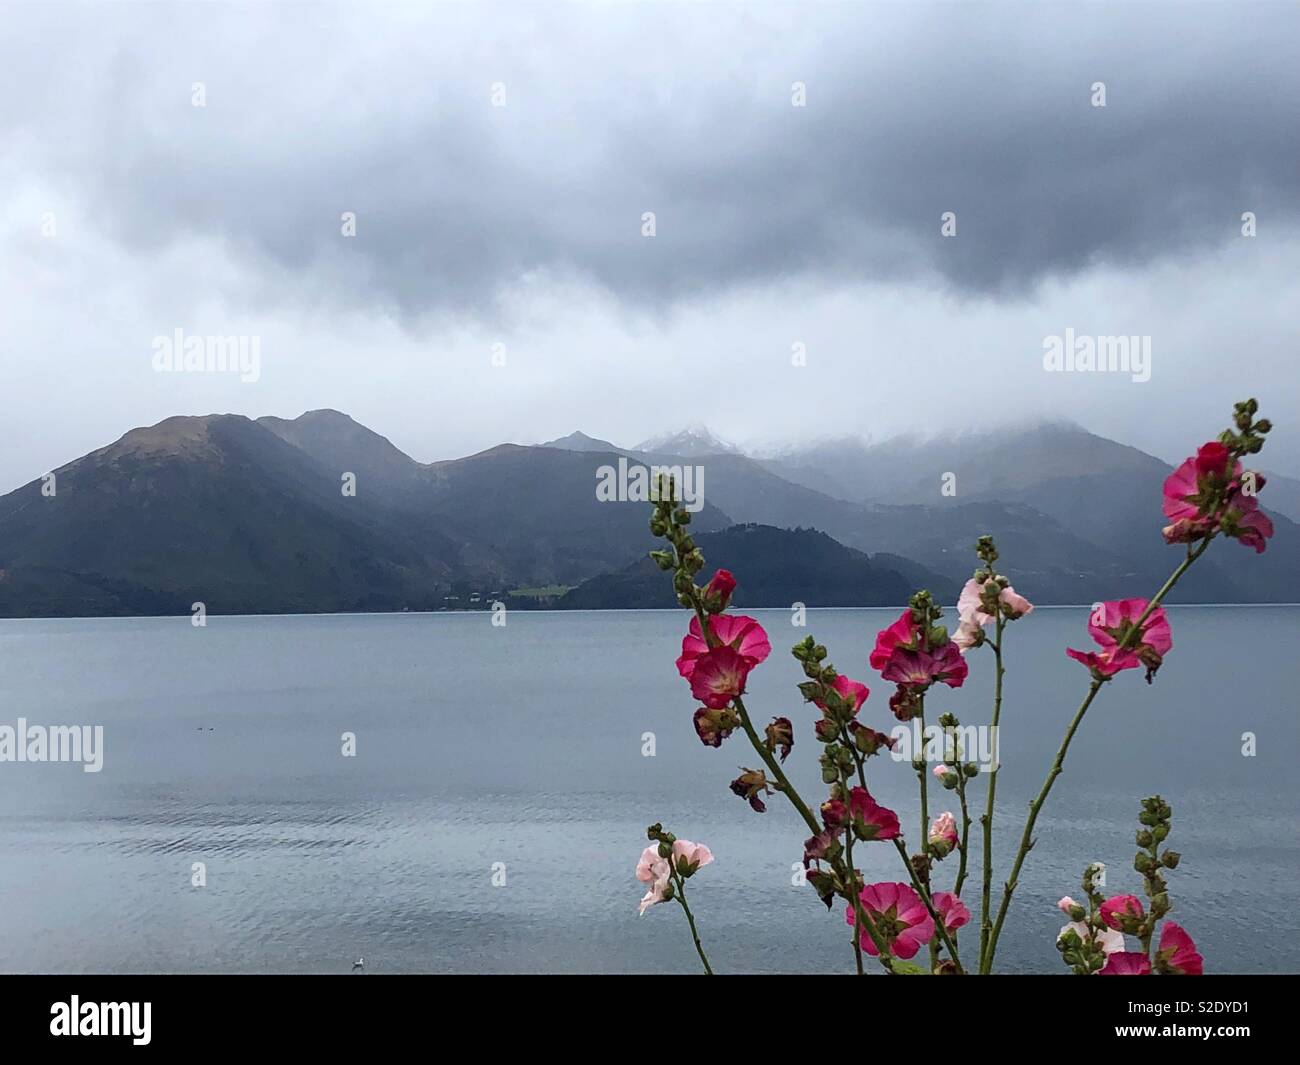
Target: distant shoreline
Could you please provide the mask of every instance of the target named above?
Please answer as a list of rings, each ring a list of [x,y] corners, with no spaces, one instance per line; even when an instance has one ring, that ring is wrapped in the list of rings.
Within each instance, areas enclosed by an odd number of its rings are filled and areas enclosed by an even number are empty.
[[[392,617],[396,616],[429,617],[491,614],[490,608],[480,610],[398,611],[223,614],[209,612],[206,617],[227,619]],[[191,620],[192,614],[161,615],[116,615],[0,617],[0,624],[8,622],[104,620]],[[537,609],[515,607],[516,613],[565,615],[624,613],[683,613],[682,607]],[[1228,608],[1300,608],[1300,602],[1211,602],[1207,603],[1164,603],[1165,610]],[[808,611],[891,611],[903,609],[907,604],[900,603],[895,605],[855,606],[807,606]],[[1070,604],[1035,604],[1035,611],[1090,609],[1093,603]],[[789,612],[789,606],[742,606],[735,608],[741,612]]]

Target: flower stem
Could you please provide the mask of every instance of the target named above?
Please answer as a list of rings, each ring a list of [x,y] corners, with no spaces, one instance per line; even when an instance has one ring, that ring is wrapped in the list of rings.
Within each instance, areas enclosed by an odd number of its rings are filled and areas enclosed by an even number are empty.
[[[968,847],[971,822],[966,794],[966,779],[960,763],[957,767],[959,774],[957,789],[962,817],[962,831],[959,846],[960,855],[958,871],[954,886],[954,894],[960,897],[967,874],[967,865]]]
[[[982,834],[982,895],[980,941],[980,973],[985,971],[984,965],[992,928],[991,886],[993,869],[992,840],[997,778],[1000,762],[1000,744],[995,749],[998,753],[997,761],[990,771],[986,800],[986,810],[981,818]],[[993,644],[995,660],[995,689],[991,725],[992,732],[995,737],[999,726],[1002,701],[1004,669],[1002,651],[1005,621],[999,609],[996,620],[996,638]]]
[[[981,964],[980,973],[985,974],[991,972],[998,940],[1025,859],[1033,844],[1033,828],[1057,776],[1063,771],[1063,764],[1070,744],[1095,696],[1109,678],[1093,677],[1085,697],[1070,723],[1047,776],[1036,798],[1031,802],[1016,858],[1009,878],[1006,882],[996,918]],[[1139,637],[1146,621],[1187,570],[1206,550],[1213,537],[1209,536],[1194,550],[1189,550],[1187,556],[1173,572],[1117,646],[1118,651],[1128,650],[1133,641]]]
[[[677,889],[675,896],[685,912],[689,925],[696,950],[703,964],[706,975],[714,975],[702,946],[693,915],[686,900],[684,886],[684,878],[678,874],[674,874]]]

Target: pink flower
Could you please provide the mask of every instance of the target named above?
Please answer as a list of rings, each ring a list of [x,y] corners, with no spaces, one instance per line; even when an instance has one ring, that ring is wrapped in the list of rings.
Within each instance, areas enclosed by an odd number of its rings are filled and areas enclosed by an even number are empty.
[[[1110,954],[1104,967],[1100,970],[1099,975],[1150,975],[1152,966],[1144,953],[1119,951]]]
[[[936,765],[932,771],[933,774],[938,780],[943,781],[949,772],[956,772],[943,763]]]
[[[755,619],[739,615],[720,614],[709,618],[710,631],[718,645],[730,647],[749,660],[750,669],[764,661],[770,652],[771,647],[766,633]],[[690,620],[688,635],[683,639],[682,652],[676,663],[681,676],[690,681],[697,661],[710,650],[703,636],[697,616]]]
[[[909,884],[884,882],[864,886],[859,896],[864,911],[892,954],[904,960],[912,958],[935,934],[935,925],[923,902]],[[859,932],[862,947],[872,956],[878,956],[878,951],[866,928]],[[848,925],[855,925],[854,907],[850,904],[845,910]]]
[[[895,650],[900,647],[910,649],[915,647],[917,638],[916,626],[910,608],[905,610],[892,625],[878,633],[875,647],[868,658],[872,669],[880,671],[884,669]]]
[[[1062,912],[1069,916],[1072,908],[1078,905],[1072,897],[1068,896],[1064,896],[1057,902],[1057,908]]]
[[[995,620],[995,616],[984,609],[983,598],[990,584],[997,585],[993,582],[980,583],[972,578],[964,586],[958,601],[957,610],[960,622],[953,641],[962,652],[975,644],[983,627]],[[997,598],[1003,616],[1013,620],[1032,612],[1033,607],[1031,603],[1009,586],[998,593]]]
[[[673,864],[680,875],[686,877],[693,875],[701,867],[712,863],[714,859],[708,847],[701,844],[697,844],[687,840],[678,839],[674,843],[672,849]]]
[[[955,643],[950,640],[932,652],[917,650],[895,649],[882,672],[882,678],[910,688],[923,688],[937,682],[943,682],[954,688],[960,687],[968,674],[969,668]]]
[[[1163,608],[1157,607],[1143,623],[1139,634],[1132,635],[1137,620],[1147,608],[1148,600],[1134,598],[1102,603],[1094,607],[1088,623],[1089,632],[1101,648],[1101,652],[1084,652],[1067,648],[1068,656],[1087,665],[1095,676],[1109,677],[1125,669],[1146,666],[1148,682],[1172,646],[1171,629]],[[1130,645],[1121,651],[1119,644],[1127,639]]]
[[[724,645],[707,651],[695,660],[690,680],[693,696],[710,709],[723,709],[736,697],[743,694],[748,674],[751,668],[751,660],[729,646]]]
[[[1094,942],[1108,956],[1117,952],[1123,952],[1125,945],[1125,940],[1123,934],[1111,929],[1102,929],[1095,934]],[[1063,926],[1058,934],[1058,941],[1068,931],[1074,931],[1083,942],[1087,943],[1094,934],[1085,921],[1076,921]]]
[[[951,933],[967,923],[972,918],[969,910],[958,896],[950,892],[941,892],[933,893],[932,900],[935,910],[943,921],[945,929]]]
[[[853,787],[850,793],[850,811],[854,832],[857,837],[864,840],[888,840],[896,838],[900,832],[900,825],[897,815],[892,811],[878,804],[870,794],[862,787]]]
[[[1156,967],[1159,972],[1171,975],[1203,975],[1203,959],[1190,936],[1174,921],[1166,921],[1162,927],[1156,958]]]
[[[1260,552],[1265,550],[1267,539],[1275,532],[1271,520],[1259,509],[1255,493],[1265,485],[1265,478],[1257,473],[1252,475],[1253,483],[1248,493],[1241,463],[1232,461],[1231,453],[1225,445],[1216,441],[1202,445],[1195,457],[1186,459],[1165,481],[1163,487],[1163,511],[1172,523],[1162,531],[1167,543],[1193,542],[1219,531]]]
[[[855,716],[857,712],[869,696],[869,688],[861,683],[853,680],[842,674],[838,674],[830,685],[841,697],[852,706],[852,712]],[[814,700],[814,704],[820,709],[825,709],[824,700]]]
[[[731,572],[725,569],[718,569],[704,590],[704,596],[709,609],[717,614],[726,610],[730,602],[732,594],[738,584]]]
[[[1110,898],[1103,902],[1100,908],[1100,914],[1103,921],[1110,928],[1136,935],[1139,926],[1145,915],[1141,901],[1134,895],[1118,895]]]
[[[957,846],[959,839],[955,818],[951,812],[944,812],[934,819],[929,830],[929,844],[939,858],[943,858]]]
[[[636,876],[638,880],[651,885],[640,903],[639,914],[643,915],[650,906],[666,901],[666,893],[670,883],[671,871],[667,860],[659,856],[657,843],[645,848],[636,868]]]

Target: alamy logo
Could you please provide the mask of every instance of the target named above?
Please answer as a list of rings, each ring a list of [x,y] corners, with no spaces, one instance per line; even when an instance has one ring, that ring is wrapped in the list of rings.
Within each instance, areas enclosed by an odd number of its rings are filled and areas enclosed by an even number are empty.
[[[78,996],[72,995],[69,1002],[54,1002],[51,1007],[50,1033],[54,1036],[130,1036],[134,1045],[148,1045],[151,1040],[151,1003],[105,1002],[81,1002]]]
[[[1064,336],[1046,336],[1043,342],[1044,353],[1043,362],[1044,369],[1049,372],[1095,372],[1130,373],[1134,382],[1143,383],[1149,381],[1151,374],[1151,336],[1106,336],[1076,335],[1072,328],[1066,328]]]
[[[103,725],[29,725],[26,718],[18,717],[16,726],[0,725],[0,762],[81,762],[84,773],[98,773],[103,767]]]
[[[889,732],[894,745],[889,755],[896,761],[910,763],[921,761],[929,763],[970,762],[976,764],[982,772],[991,772],[999,768],[998,726],[973,725],[950,727],[931,724],[922,729],[918,718],[910,722],[897,725]]]
[[[637,502],[655,502],[659,500],[661,478],[671,478],[675,497],[688,512],[697,513],[704,507],[704,470],[702,466],[669,466],[632,464],[622,455],[617,466],[603,465],[596,470],[596,497],[598,501]]]
[[[171,336],[161,335],[154,337],[152,344],[153,352],[152,365],[156,373],[174,372],[239,373],[241,382],[252,383],[260,380],[260,336],[232,335],[186,336],[183,329],[177,328]]]

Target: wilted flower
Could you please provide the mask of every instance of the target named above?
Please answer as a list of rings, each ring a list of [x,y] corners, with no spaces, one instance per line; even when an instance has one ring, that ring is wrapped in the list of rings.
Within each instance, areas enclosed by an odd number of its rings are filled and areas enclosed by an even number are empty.
[[[790,719],[783,717],[777,717],[766,728],[766,747],[771,752],[779,752],[780,759],[783,763],[793,748],[793,727]]]
[[[765,812],[766,807],[763,801],[763,796],[770,794],[772,790],[762,770],[745,769],[740,776],[731,782],[730,787],[734,794],[745,799],[756,812]]]
[[[863,886],[859,897],[864,911],[892,954],[904,960],[912,958],[935,934],[934,922],[921,899],[909,884],[884,882]],[[868,931],[864,928],[859,933],[862,948],[872,956],[878,956],[878,950]],[[853,926],[856,922],[854,907],[850,904],[846,910],[847,923]]]
[[[886,734],[870,728],[855,721],[846,726],[858,751],[867,756],[876,755],[882,748],[892,750],[897,743],[895,739]]]
[[[716,709],[701,707],[694,713],[693,722],[698,736],[705,745],[717,748],[740,724],[739,716],[732,710],[725,707]]]

